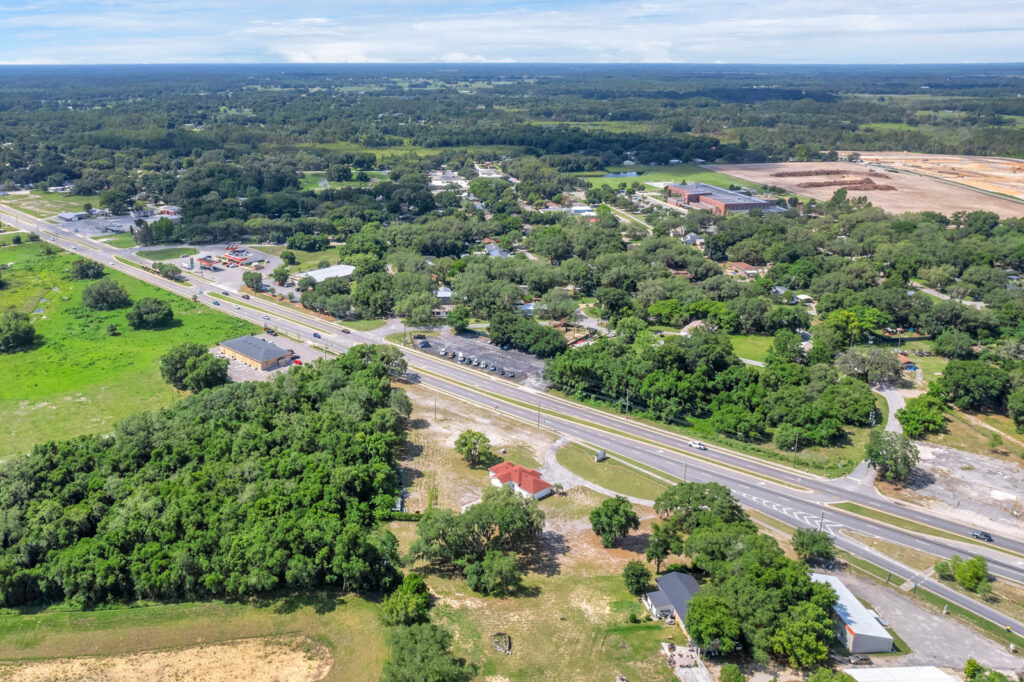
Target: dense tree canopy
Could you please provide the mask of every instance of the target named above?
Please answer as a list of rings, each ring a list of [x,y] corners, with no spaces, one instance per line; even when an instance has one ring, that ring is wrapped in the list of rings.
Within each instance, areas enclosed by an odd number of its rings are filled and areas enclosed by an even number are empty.
[[[83,604],[136,599],[170,600],[253,594],[281,587],[333,587],[344,590],[379,590],[394,583],[398,542],[375,521],[390,511],[396,498],[394,460],[404,441],[404,416],[395,410],[389,374],[393,368],[388,349],[359,346],[337,360],[290,370],[271,381],[231,384],[198,393],[161,412],[138,414],[120,423],[110,437],[89,436],[37,445],[29,456],[5,461],[0,479],[0,501],[7,514],[0,555],[0,604],[11,606],[66,599]]]

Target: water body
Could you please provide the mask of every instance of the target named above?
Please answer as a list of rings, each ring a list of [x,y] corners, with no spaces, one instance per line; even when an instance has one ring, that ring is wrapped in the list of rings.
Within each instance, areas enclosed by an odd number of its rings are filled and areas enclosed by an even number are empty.
[[[619,178],[638,177],[640,173],[636,171],[630,171],[626,172],[620,172],[608,173],[601,177],[608,178]]]

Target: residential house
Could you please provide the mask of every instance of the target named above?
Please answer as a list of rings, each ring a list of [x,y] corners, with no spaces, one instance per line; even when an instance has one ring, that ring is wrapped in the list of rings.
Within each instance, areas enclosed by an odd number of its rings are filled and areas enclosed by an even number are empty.
[[[655,579],[659,590],[647,593],[642,600],[654,619],[663,619],[672,617],[679,626],[685,629],[685,622],[689,603],[699,591],[700,587],[696,580],[690,574],[673,571]]]
[[[531,469],[506,461],[489,468],[490,484],[496,487],[507,486],[522,497],[532,497],[539,500],[553,493],[552,485],[542,479],[538,471]]]

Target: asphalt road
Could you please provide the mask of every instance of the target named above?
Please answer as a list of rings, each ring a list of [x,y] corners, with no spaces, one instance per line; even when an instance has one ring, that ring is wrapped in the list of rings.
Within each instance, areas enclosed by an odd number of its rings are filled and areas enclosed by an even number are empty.
[[[716,447],[701,451],[689,447],[687,437],[553,396],[438,358],[428,353],[402,348],[410,368],[424,385],[555,431],[560,435],[604,449],[682,479],[701,482],[713,480],[729,487],[743,504],[794,526],[819,527],[835,535],[837,546],[919,584],[970,611],[1022,633],[1024,625],[937,582],[924,580],[916,571],[880,555],[839,533],[843,528],[944,557],[982,553],[989,561],[990,573],[1001,578],[1024,582],[1024,560],[999,550],[1024,551],[1024,542],[997,537],[994,545],[987,547],[907,531],[826,506],[831,502],[850,501],[969,538],[972,528],[900,503],[842,485],[842,481],[820,478]],[[185,273],[191,287],[117,261],[114,256],[148,266],[149,261],[76,235],[12,209],[0,205],[0,219],[22,229],[37,232],[44,239],[124,273],[188,298],[209,287],[209,283]],[[217,309],[341,353],[357,343],[375,343],[379,340],[364,332],[341,333],[341,326],[288,307],[253,298],[237,309],[222,305]],[[213,299],[205,292],[198,299],[211,307]],[[314,332],[321,333],[322,339],[311,339]]]

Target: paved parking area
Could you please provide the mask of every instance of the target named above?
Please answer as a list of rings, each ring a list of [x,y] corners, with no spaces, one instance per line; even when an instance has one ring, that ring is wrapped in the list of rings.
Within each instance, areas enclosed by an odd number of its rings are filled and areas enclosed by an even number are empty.
[[[455,335],[446,327],[438,337],[429,339],[431,347],[423,350],[437,355],[443,347],[457,354],[461,351],[468,356],[486,362],[488,367],[493,363],[497,369],[503,368],[506,372],[510,370],[515,373],[515,382],[531,378],[539,378],[543,371],[544,364],[542,360],[532,355],[512,349],[504,352],[499,346],[491,345],[486,337],[469,334]],[[457,358],[450,361],[457,362]],[[496,370],[493,374],[499,374]]]
[[[264,333],[255,336],[287,350],[292,350],[296,358],[304,363],[313,361],[323,356],[322,352],[305,342],[278,335],[276,336]],[[292,365],[283,366],[267,371],[258,370],[236,360],[228,358],[229,362],[228,373],[229,379],[234,382],[257,381],[267,381],[280,372],[287,371]],[[225,357],[219,351],[219,346],[214,346],[209,350],[217,357]]]

